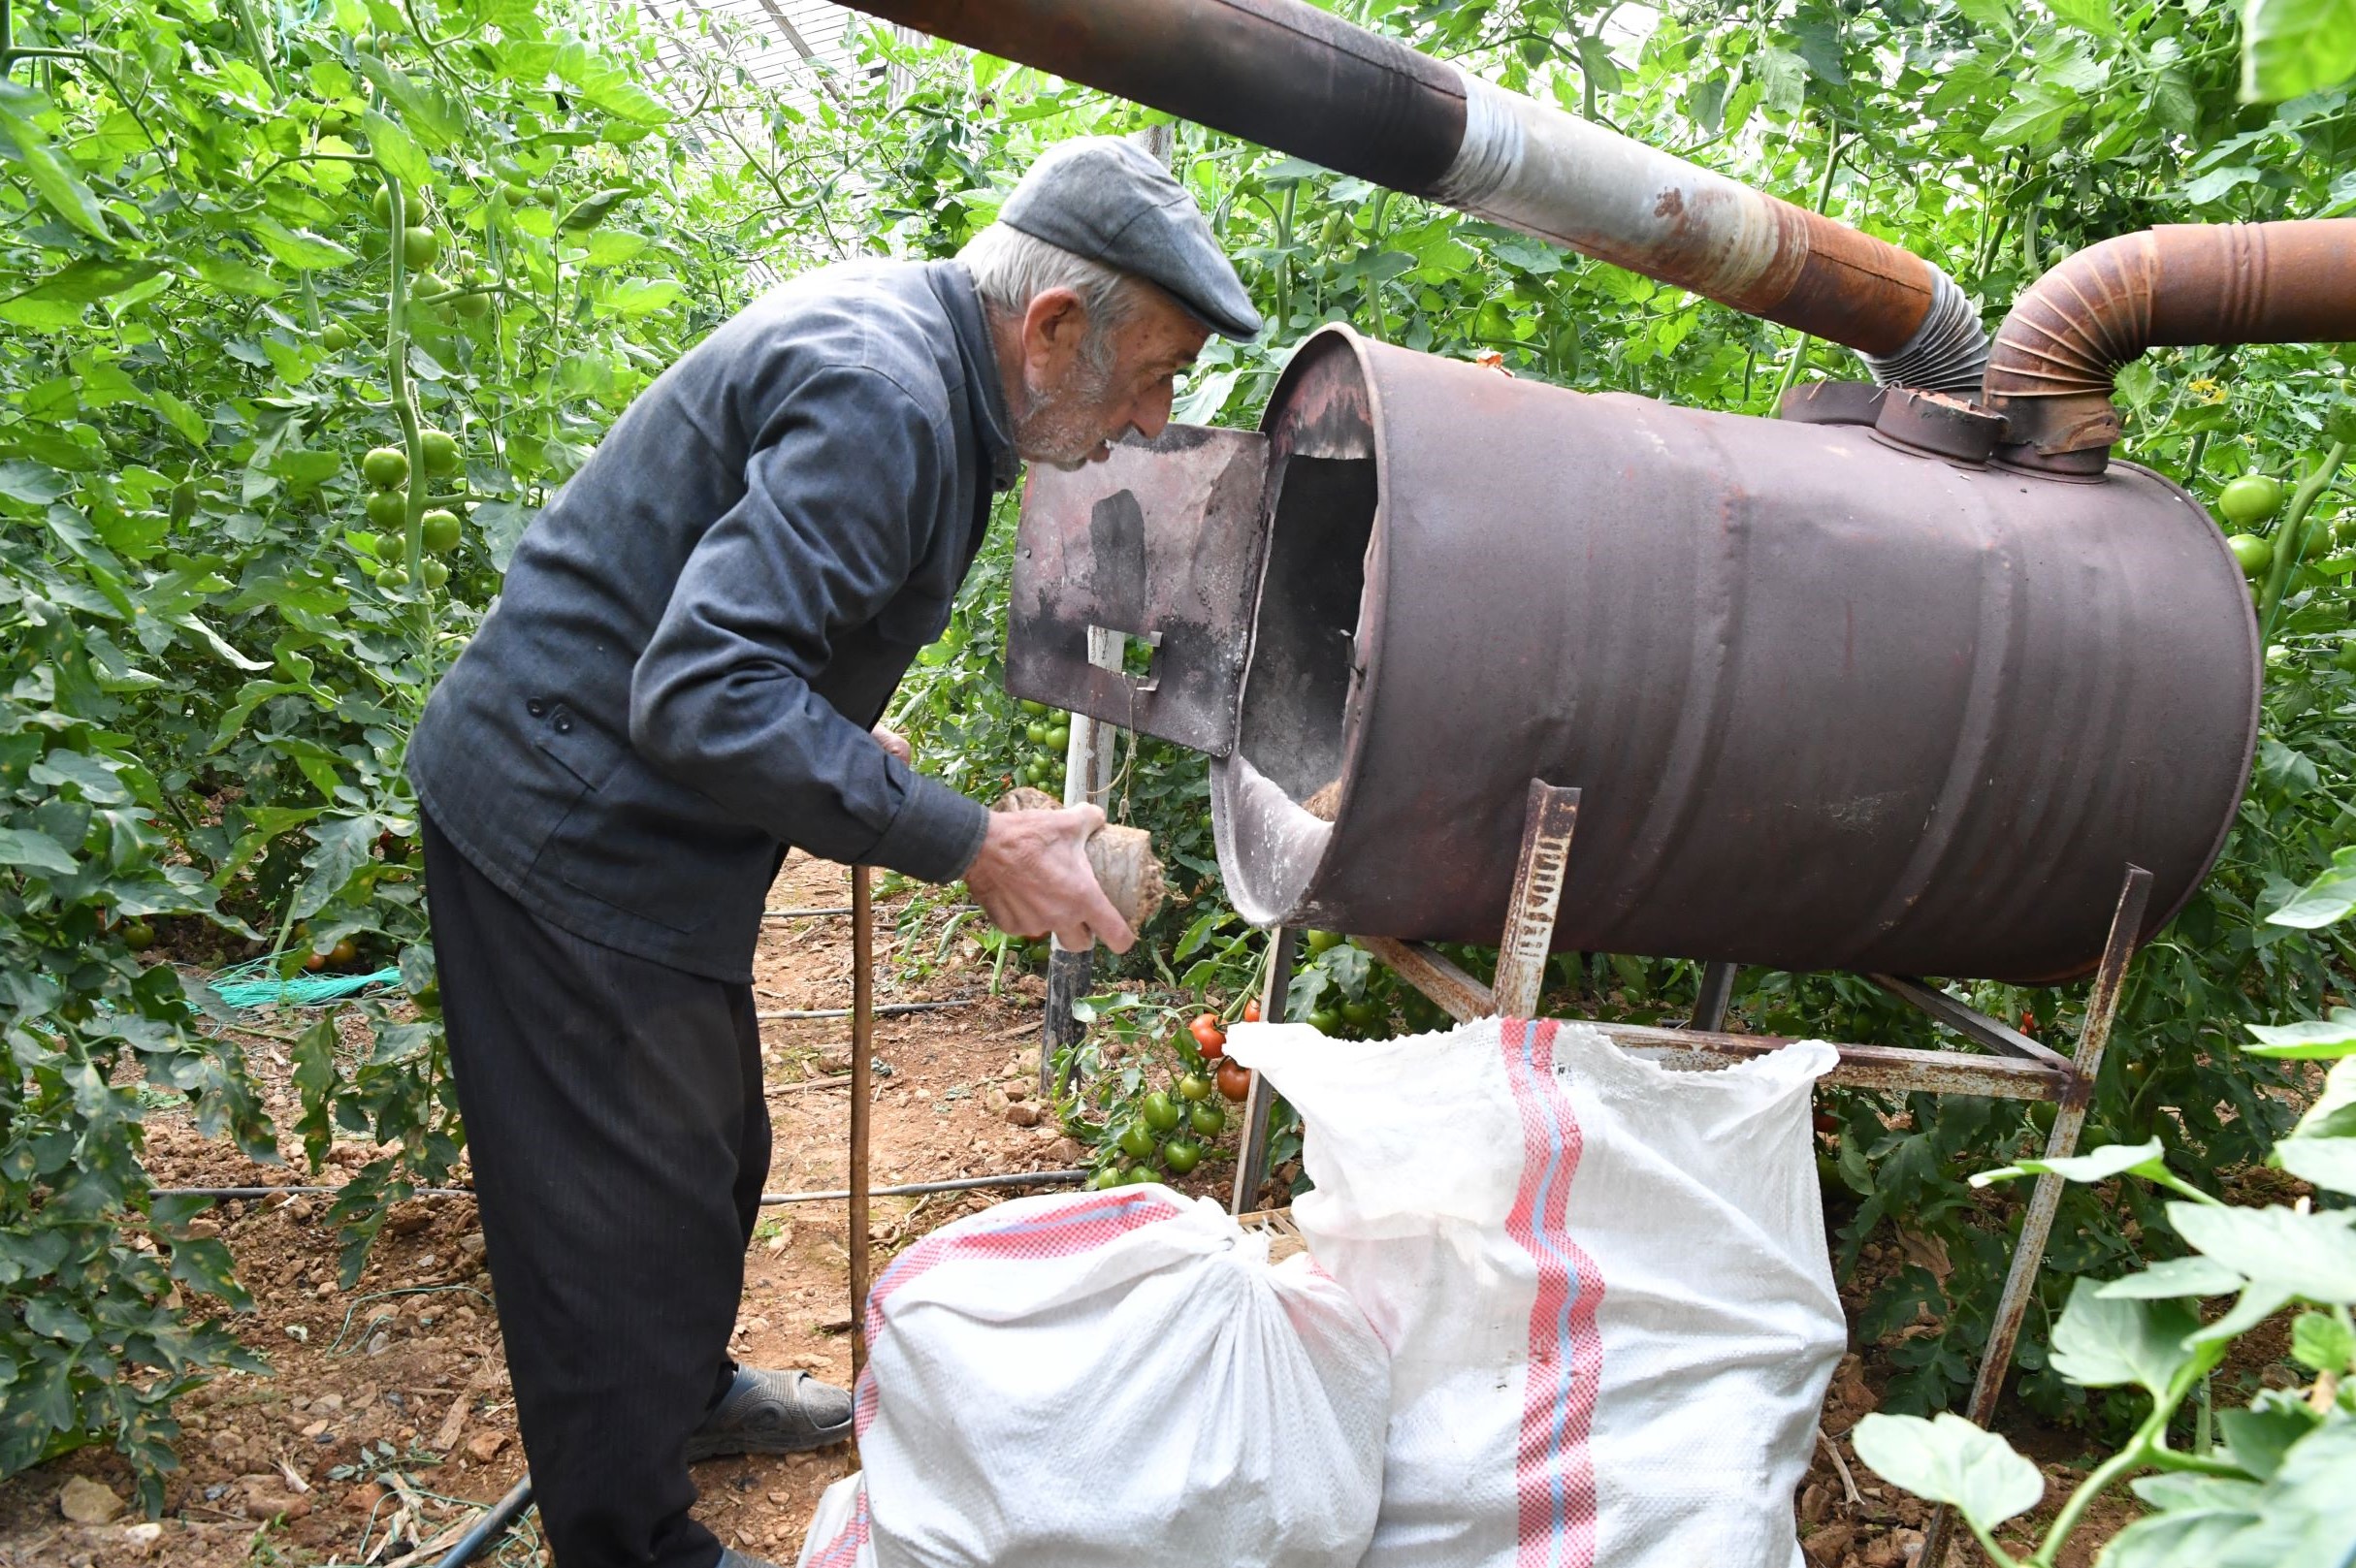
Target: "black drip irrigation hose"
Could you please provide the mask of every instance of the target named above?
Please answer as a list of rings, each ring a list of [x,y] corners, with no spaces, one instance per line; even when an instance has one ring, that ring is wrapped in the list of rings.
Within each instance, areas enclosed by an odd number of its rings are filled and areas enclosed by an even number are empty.
[[[473,1560],[532,1506],[533,1497],[532,1481],[528,1473],[512,1488],[437,1561],[436,1568],[463,1568]]]
[[[1090,1172],[1081,1168],[1010,1173],[872,1188],[871,1197],[911,1197],[947,1192],[1073,1184],[1086,1180]],[[258,1200],[280,1196],[314,1195],[340,1195],[341,1188],[324,1185],[290,1185],[282,1186],[153,1188],[149,1197],[223,1200]],[[758,1202],[764,1207],[813,1201],[846,1200],[848,1188],[763,1195]],[[475,1197],[471,1189],[429,1188],[413,1190],[412,1197]]]
[[[980,999],[962,998],[945,1001],[891,1004],[877,1007],[872,1010],[875,1016],[893,1016],[972,1006]],[[826,1019],[849,1017],[852,1009],[846,1008],[772,1010],[758,1011],[756,1016],[758,1021]]]

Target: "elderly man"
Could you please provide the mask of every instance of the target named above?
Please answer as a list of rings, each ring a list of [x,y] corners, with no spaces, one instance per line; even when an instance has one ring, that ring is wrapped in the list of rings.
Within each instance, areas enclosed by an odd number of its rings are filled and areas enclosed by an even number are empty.
[[[1050,150],[954,262],[841,264],[782,286],[724,325],[640,397],[521,540],[497,608],[436,691],[411,743],[444,1015],[526,1449],[558,1568],[700,1568],[746,1562],[692,1519],[688,1463],[705,1456],[815,1448],[850,1434],[849,1395],[806,1377],[736,1367],[726,1353],[770,1150],[750,974],[764,896],[788,847],[966,887],[1001,929],[1125,948],[1134,938],[1091,878],[1081,846],[1103,818],[1094,808],[999,815],[913,771],[905,743],[876,725],[909,662],[938,632],[1020,460],[1076,467],[1167,423],[1174,382],[1212,331],[1248,337],[1261,323],[1191,199],[1152,158],[1123,141],[1088,138]]]

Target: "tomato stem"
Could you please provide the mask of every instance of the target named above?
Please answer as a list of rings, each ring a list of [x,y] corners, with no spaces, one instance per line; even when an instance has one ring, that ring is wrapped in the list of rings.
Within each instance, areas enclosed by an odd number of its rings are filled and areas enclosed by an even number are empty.
[[[2307,539],[2306,523],[2314,502],[2336,475],[2348,453],[2348,442],[2335,441],[2314,470],[2297,486],[2282,523],[2275,529],[2275,558],[2268,575],[2261,610],[2261,648],[2270,647],[2284,596],[2304,556]]]

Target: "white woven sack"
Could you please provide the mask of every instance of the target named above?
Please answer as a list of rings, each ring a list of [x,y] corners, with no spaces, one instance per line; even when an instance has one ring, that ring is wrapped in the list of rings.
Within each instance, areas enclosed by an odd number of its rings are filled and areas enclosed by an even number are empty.
[[[872,1290],[865,1326],[870,1357],[855,1400],[874,1560],[882,1568],[1127,1568],[1158,1562],[1305,1568],[1355,1563],[1371,1538],[1378,1507],[1389,1380],[1383,1348],[1349,1296],[1305,1257],[1271,1266],[1265,1237],[1244,1232],[1217,1204],[1152,1185],[1013,1201],[931,1233],[893,1263]]]
[[[830,1485],[820,1498],[796,1568],[876,1568],[863,1474],[852,1474]]]
[[[1808,1041],[1723,1072],[1669,1071],[1620,1049],[1588,1026],[1485,1020],[1449,1033],[1377,1043],[1339,1042],[1302,1026],[1239,1026],[1228,1052],[1262,1072],[1305,1119],[1305,1168],[1316,1187],[1293,1206],[1311,1252],[1360,1302],[1394,1356],[1383,1511],[1365,1568],[1800,1568],[1791,1505],[1845,1328],[1826,1256],[1811,1143],[1810,1085],[1836,1058],[1830,1045]]]

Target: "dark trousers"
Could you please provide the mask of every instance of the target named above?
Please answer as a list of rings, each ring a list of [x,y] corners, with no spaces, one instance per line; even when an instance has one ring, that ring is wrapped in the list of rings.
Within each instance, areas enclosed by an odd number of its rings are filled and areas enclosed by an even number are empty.
[[[559,1568],[713,1568],[720,1542],[688,1514],[697,1494],[684,1458],[685,1444],[734,1375],[726,1351],[771,1148],[751,987],[701,978],[581,940],[541,920],[491,882],[426,819],[421,826],[444,1020],[522,1432],[544,1531]]]

